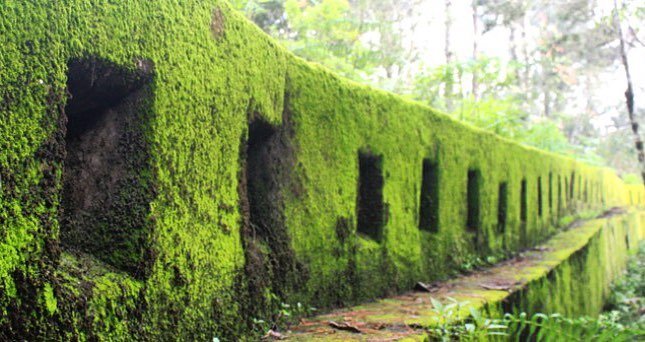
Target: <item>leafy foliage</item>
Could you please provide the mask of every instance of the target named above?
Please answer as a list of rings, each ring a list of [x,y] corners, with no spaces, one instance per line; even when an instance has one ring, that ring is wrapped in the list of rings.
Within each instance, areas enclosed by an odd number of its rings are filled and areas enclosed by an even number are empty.
[[[278,331],[296,323],[302,318],[313,314],[318,310],[314,307],[308,306],[298,302],[294,304],[283,303],[278,296],[272,293],[267,293],[267,300],[272,308],[269,315],[266,317],[252,319],[252,333],[258,337],[263,336],[269,332],[274,331]]]
[[[532,340],[539,341],[553,341],[557,340],[578,341],[632,341],[638,336],[642,336],[640,332],[636,330],[626,328],[611,321],[594,319],[587,317],[582,317],[573,319],[564,317],[558,314],[553,314],[549,315],[538,313],[529,317],[525,312],[518,315],[506,314],[499,324],[507,327],[507,336],[516,341]]]
[[[638,254],[630,259],[628,265],[625,275],[612,284],[610,295],[605,308],[607,313],[603,314],[605,318],[623,326],[633,326],[645,332],[645,315],[643,315],[643,308],[645,308],[645,242],[641,242],[639,246]]]
[[[433,301],[434,311],[437,315],[437,325],[427,330],[432,340],[449,341],[542,341],[631,341],[644,336],[643,331],[636,328],[626,327],[604,316],[598,319],[586,317],[568,318],[558,314],[548,314],[537,313],[531,316],[525,313],[515,314],[506,313],[502,318],[488,318],[481,312],[471,308],[469,318],[459,324],[449,324],[456,318],[455,312],[465,307],[468,303],[460,303],[453,299],[447,304],[442,304],[437,301]]]

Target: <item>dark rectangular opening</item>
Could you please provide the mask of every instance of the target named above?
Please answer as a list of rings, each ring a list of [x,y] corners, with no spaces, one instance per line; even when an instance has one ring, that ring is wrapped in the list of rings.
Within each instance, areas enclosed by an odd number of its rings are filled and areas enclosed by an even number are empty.
[[[572,172],[571,177],[571,179],[569,185],[569,198],[572,199],[575,197],[575,188],[574,183],[575,185],[575,172]]]
[[[589,197],[588,195],[589,187],[589,183],[587,179],[585,179],[584,185],[585,183],[584,192],[584,201],[587,202],[588,202]]]
[[[479,170],[475,169],[469,169],[467,176],[467,215],[466,226],[468,230],[473,231],[477,231],[480,224],[480,190],[481,174]]]
[[[504,233],[506,228],[507,215],[508,203],[508,187],[506,182],[501,182],[499,185],[498,195],[497,222],[498,233]]]
[[[272,123],[250,103],[247,114],[247,130],[242,131],[240,136],[238,186],[239,204],[238,208],[241,220],[240,238],[244,249],[244,273],[246,290],[249,300],[247,309],[249,314],[254,315],[269,304],[264,294],[270,291],[280,296],[288,284],[292,284],[297,271],[295,253],[292,248],[291,238],[287,230],[284,212],[284,191],[293,167],[294,158],[291,143],[286,136],[284,126]],[[230,212],[237,208],[220,205],[221,209]],[[348,229],[351,221],[347,220],[341,224]],[[224,229],[229,228],[220,222],[219,226]]]
[[[552,216],[553,210],[553,175],[551,171],[549,174],[549,178],[548,183],[549,181],[548,188],[548,200],[549,212]]]
[[[357,209],[357,231],[375,240],[380,240],[382,236],[382,232],[384,225],[384,212],[383,191],[384,181],[382,171],[382,156],[375,155],[368,152],[359,152],[359,171]]]
[[[63,114],[66,118],[65,159],[63,164],[60,231],[61,244],[67,250],[88,253],[110,265],[140,278],[145,277],[146,265],[150,264],[148,246],[146,242],[149,207],[153,195],[148,142],[145,135],[150,107],[151,88],[147,86],[152,77],[152,63],[141,60],[136,69],[120,66],[108,61],[90,57],[72,60],[68,63],[67,88],[69,95]]]
[[[562,194],[562,179],[560,175],[558,175],[557,184],[557,196],[558,206],[558,215],[561,215],[561,211],[563,206],[562,203],[563,199]]]
[[[521,182],[521,194],[520,199],[521,197],[520,210],[520,220],[522,224],[526,224],[527,220],[527,213],[528,209],[527,200],[527,182],[524,178]]]
[[[431,232],[439,232],[439,169],[437,164],[426,158],[423,160],[422,171],[422,179],[420,199],[419,220],[419,229]]]
[[[543,204],[542,190],[542,186],[541,177],[538,177],[537,182],[537,187],[538,199],[537,197],[538,205],[538,216],[540,216],[541,217],[543,213]]]
[[[253,233],[266,240],[270,240],[270,236],[275,232],[277,226],[275,216],[277,209],[276,197],[271,195],[275,192],[276,180],[275,182],[276,161],[271,154],[271,142],[277,132],[278,128],[263,120],[259,119],[255,119],[248,123],[248,137],[246,143],[246,164],[244,169],[245,175],[246,194],[245,195],[248,202],[248,219]]]

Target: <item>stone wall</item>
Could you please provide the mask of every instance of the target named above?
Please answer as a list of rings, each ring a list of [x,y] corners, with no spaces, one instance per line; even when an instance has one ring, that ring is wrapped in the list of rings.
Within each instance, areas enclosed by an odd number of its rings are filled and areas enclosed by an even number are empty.
[[[575,213],[642,202],[643,191],[627,187],[613,172],[526,147],[460,123],[428,107],[341,78],[284,50],[222,0],[132,2],[124,1],[0,1],[0,314],[0,338],[115,339],[129,338],[210,340],[247,334],[253,318],[269,315],[282,302],[327,307],[345,305],[408,289],[415,281],[445,279],[476,259],[502,255],[542,241]]]

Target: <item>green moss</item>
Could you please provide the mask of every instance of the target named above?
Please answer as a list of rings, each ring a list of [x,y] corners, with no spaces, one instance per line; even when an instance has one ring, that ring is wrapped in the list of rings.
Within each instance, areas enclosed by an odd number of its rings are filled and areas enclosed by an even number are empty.
[[[607,220],[597,220],[587,224],[581,232],[582,236],[574,241],[589,241],[573,253],[561,249],[553,255],[566,261],[560,264],[545,277],[539,277],[514,298],[514,309],[532,313],[538,312],[553,313],[557,312],[570,317],[575,317],[584,315],[597,316],[602,310],[603,304],[608,294],[609,285],[624,269],[627,257],[634,246],[627,246],[626,241],[639,235],[643,229],[640,222],[640,213],[632,213]],[[562,245],[566,241],[556,242],[555,246]],[[585,236],[591,234],[590,238]]]
[[[248,327],[240,318],[249,315],[244,267],[249,257],[244,250],[239,190],[243,150],[250,118],[258,117],[278,128],[290,155],[277,190],[283,222],[279,242],[266,248],[266,267],[284,267],[283,282],[268,284],[268,292],[281,293],[285,302],[300,302],[319,307],[343,305],[409,289],[415,282],[449,278],[465,260],[513,251],[539,242],[554,232],[556,219],[576,212],[645,202],[643,189],[626,185],[610,170],[591,167],[570,159],[524,147],[460,123],[428,107],[344,79],[291,55],[232,9],[225,1],[210,0],[135,2],[98,0],[54,2],[2,0],[0,6],[0,181],[0,326],[7,337],[75,336],[81,340],[98,336],[141,336],[153,340],[207,340],[244,335]],[[60,211],[65,119],[60,113],[66,102],[67,61],[89,55],[132,70],[141,59],[154,63],[148,119],[143,130],[150,157],[139,181],[147,183],[155,194],[147,207],[149,228],[134,240],[143,244],[103,258],[119,265],[145,258],[147,275],[138,280],[93,260],[118,278],[104,274],[85,281],[94,290],[78,314],[63,314],[61,295],[73,297],[84,295],[71,285],[78,276],[66,272],[66,252],[60,249]],[[383,156],[385,223],[380,242],[356,235],[358,152],[363,148]],[[439,203],[437,232],[418,231],[423,158],[430,158],[439,166]],[[466,230],[466,181],[469,168],[481,172],[479,226],[473,233]],[[550,172],[562,184],[562,200],[538,216],[537,178],[546,180]],[[565,195],[571,172],[597,185],[587,201]],[[504,233],[497,233],[497,194],[500,181],[508,183],[508,219]],[[520,238],[520,180],[528,180],[526,233]],[[39,298],[57,298],[57,307],[51,319],[42,314],[53,307]],[[342,218],[349,233],[337,234],[337,224]],[[24,321],[9,318],[9,312],[25,312]],[[87,312],[95,312],[100,321],[84,322]]]
[[[51,285],[47,283],[44,288],[43,295],[43,297],[44,305],[50,315],[52,315],[56,312],[57,306],[57,300],[54,295],[52,286]]]

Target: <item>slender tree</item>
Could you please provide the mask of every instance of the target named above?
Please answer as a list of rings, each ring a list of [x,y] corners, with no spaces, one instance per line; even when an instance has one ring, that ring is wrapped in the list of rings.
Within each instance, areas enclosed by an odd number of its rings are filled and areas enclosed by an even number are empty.
[[[637,153],[644,185],[645,187],[645,153],[643,149],[643,142],[638,131],[639,125],[636,119],[634,111],[634,95],[628,59],[625,44],[625,40],[623,35],[618,8],[617,0],[614,0],[614,24],[616,27],[620,44],[620,53],[621,59],[625,72],[627,84],[627,88],[624,94],[625,95],[627,111],[632,130],[634,136],[635,146]]]
[[[478,23],[479,19],[478,8],[478,0],[473,0],[471,4],[472,8],[473,35],[473,44],[472,55],[473,63],[476,63],[478,58],[478,46],[479,34]],[[472,77],[472,93],[474,100],[478,100],[478,77],[476,68],[473,68]]]
[[[452,98],[454,90],[453,91],[454,85],[453,87],[454,78],[452,65],[453,59],[453,53],[451,47],[451,39],[452,17],[452,13],[451,9],[452,5],[452,0],[445,0],[444,4],[445,12],[445,42],[444,49],[446,63],[446,67],[445,71],[450,73],[446,79],[444,92],[444,96],[447,110],[452,111],[453,107]]]

